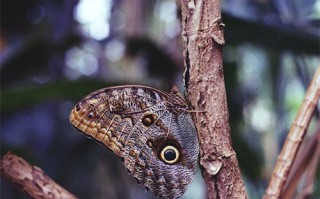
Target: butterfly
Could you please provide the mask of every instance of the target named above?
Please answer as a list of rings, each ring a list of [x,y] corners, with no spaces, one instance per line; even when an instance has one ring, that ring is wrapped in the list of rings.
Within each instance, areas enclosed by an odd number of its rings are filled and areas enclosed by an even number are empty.
[[[100,89],[88,95],[79,102],[72,110],[70,116],[71,125],[84,134],[103,144],[123,160],[124,165],[134,178],[157,196],[172,199],[181,197],[191,183],[195,174],[199,150],[197,132],[191,114],[186,103],[176,87],[173,87],[170,94],[150,87],[137,85],[125,85]]]

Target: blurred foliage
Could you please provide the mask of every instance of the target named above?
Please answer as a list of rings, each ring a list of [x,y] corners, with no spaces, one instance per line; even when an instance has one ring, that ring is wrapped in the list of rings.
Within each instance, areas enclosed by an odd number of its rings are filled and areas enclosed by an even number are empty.
[[[76,133],[69,124],[69,113],[75,103],[92,91],[108,86],[128,84],[143,84],[168,91],[173,84],[182,87],[183,60],[178,1],[168,0],[145,1],[79,0],[61,1],[13,0],[1,2],[0,58],[1,82],[1,155],[11,150],[34,164],[39,166],[55,180],[80,198],[153,198],[151,193],[145,193],[144,187],[136,184],[117,158],[106,149]],[[291,122],[301,103],[306,89],[313,73],[320,63],[319,33],[320,9],[317,0],[302,1],[274,0],[266,1],[244,0],[222,0],[223,21],[225,25],[224,70],[230,116],[233,145],[235,149],[250,198],[261,198],[275,161]],[[204,198],[204,186],[199,173],[195,181],[184,198]],[[1,198],[27,198],[7,184],[1,180]],[[320,191],[319,187],[315,186],[314,194],[309,198],[318,198]],[[315,132],[315,121],[309,127],[310,136]],[[315,184],[319,186],[319,172]],[[314,116],[319,119],[319,109]]]
[[[46,84],[40,85],[26,86],[14,87],[13,89],[9,89],[3,90],[1,98],[1,108],[2,106],[1,112],[2,116],[14,113],[14,111],[24,109],[30,109],[30,106],[52,100],[76,100],[81,98],[88,94],[94,90],[101,88],[110,86],[116,83],[106,83],[106,82],[84,79],[72,82],[68,81],[64,81]]]

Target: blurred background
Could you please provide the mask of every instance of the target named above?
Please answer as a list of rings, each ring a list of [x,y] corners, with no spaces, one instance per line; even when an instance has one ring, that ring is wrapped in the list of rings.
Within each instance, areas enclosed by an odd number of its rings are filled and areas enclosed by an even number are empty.
[[[92,91],[103,87],[128,84],[143,84],[167,91],[175,84],[183,90],[182,74],[184,69],[183,65],[180,14],[180,1],[166,0],[143,1],[117,0],[28,0],[1,1],[1,35],[0,39],[1,71],[1,157],[10,150],[42,169],[59,184],[80,198],[141,199],[154,198],[153,194],[145,191],[144,187],[135,183],[134,178],[129,175],[119,159],[107,149],[77,132],[69,125],[69,115],[72,108],[79,100]],[[222,14],[225,25],[224,69],[230,115],[233,142],[250,198],[261,198],[286,135],[302,101],[307,87],[314,72],[320,63],[319,50],[320,0],[222,0]],[[199,172],[183,199],[205,199],[205,188]],[[1,178],[1,198],[28,198]],[[307,142],[311,142],[316,131],[316,122],[319,118],[319,103],[318,108],[308,130]],[[318,166],[312,198],[320,198],[320,174]],[[298,186],[298,190],[302,190],[303,186]]]

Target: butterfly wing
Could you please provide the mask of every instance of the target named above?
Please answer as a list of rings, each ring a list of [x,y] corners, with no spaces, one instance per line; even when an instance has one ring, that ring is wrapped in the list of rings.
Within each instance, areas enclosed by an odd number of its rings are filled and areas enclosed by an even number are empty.
[[[156,196],[171,198],[176,198],[182,195],[194,176],[199,150],[196,131],[190,113],[173,110],[175,106],[172,101],[172,95],[163,92],[149,87],[139,86],[122,86],[102,89],[90,94],[77,104],[71,112],[70,119],[72,125],[81,132],[89,136],[102,143],[120,157],[124,159],[124,163],[129,172],[142,184],[154,192]],[[187,104],[181,104],[183,108]]]
[[[118,155],[118,156],[123,157],[125,142],[130,132],[144,110],[158,103],[159,101],[166,100],[167,96],[160,92],[154,92],[153,89],[147,89],[150,92],[142,91],[147,88],[135,87],[111,87],[98,90],[90,94],[80,101],[72,110],[70,116],[70,122],[76,129],[88,136],[102,143]]]

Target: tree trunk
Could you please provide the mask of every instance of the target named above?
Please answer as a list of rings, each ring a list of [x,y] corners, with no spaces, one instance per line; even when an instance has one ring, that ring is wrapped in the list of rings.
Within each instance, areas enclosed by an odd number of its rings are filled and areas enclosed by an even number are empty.
[[[221,20],[220,0],[214,0],[208,1],[200,0],[188,1],[182,0],[182,19],[184,47],[185,73],[185,84],[190,102],[196,112],[195,117],[195,121],[199,136],[200,150],[200,164],[207,187],[208,194],[208,198],[212,199],[219,198],[247,198],[246,191],[242,179],[236,155],[231,145],[229,118],[223,72],[222,59],[222,48],[224,44],[223,29],[224,25]]]

